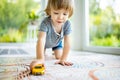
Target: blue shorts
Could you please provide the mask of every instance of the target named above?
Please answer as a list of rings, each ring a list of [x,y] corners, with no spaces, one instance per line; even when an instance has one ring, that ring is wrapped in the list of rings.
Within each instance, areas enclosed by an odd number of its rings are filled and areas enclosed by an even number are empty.
[[[52,50],[61,49],[62,47],[62,40],[58,45],[58,46],[52,48]]]

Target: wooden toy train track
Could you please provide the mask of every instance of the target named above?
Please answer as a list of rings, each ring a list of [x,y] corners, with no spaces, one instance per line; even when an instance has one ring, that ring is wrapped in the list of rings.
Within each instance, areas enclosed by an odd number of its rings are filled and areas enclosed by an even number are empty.
[[[23,79],[27,80],[30,80],[30,76],[29,76],[31,72],[29,65],[23,64],[12,64],[8,65],[0,65],[0,80],[25,80]]]

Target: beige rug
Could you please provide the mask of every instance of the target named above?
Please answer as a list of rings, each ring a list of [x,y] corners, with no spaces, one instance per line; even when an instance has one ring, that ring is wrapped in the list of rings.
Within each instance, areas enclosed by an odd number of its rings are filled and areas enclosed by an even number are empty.
[[[20,80],[120,80],[120,56],[104,54],[95,53],[85,52],[81,52],[71,51],[69,56],[68,61],[70,61],[74,63],[73,66],[65,66],[57,65],[53,64],[57,61],[54,58],[54,56],[48,53],[46,55],[46,63],[45,61],[46,70],[45,74],[40,76],[36,76],[32,75],[23,77],[21,79],[16,78],[18,73],[19,74],[22,71],[26,70],[26,65],[29,65],[30,63],[35,57],[29,56],[20,56],[22,55],[16,56],[8,56],[0,57],[0,80],[15,80],[13,79]]]

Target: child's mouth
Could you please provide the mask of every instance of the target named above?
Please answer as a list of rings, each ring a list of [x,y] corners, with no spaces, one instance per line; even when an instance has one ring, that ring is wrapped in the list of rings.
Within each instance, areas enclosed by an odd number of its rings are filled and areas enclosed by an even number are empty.
[[[61,21],[57,21],[57,23],[64,23]]]

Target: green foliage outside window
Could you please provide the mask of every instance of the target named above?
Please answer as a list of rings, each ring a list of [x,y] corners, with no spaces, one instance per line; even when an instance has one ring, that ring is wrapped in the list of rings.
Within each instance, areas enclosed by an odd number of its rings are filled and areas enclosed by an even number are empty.
[[[120,47],[120,14],[115,14],[114,9],[113,10],[112,6],[108,6],[104,9],[101,9],[100,6],[100,2],[99,4],[98,0],[88,0],[90,1],[89,5],[90,4],[89,8],[90,7],[89,13],[90,11],[90,19],[89,17],[90,23],[90,44],[94,46],[107,46],[116,47]]]
[[[34,8],[39,5],[41,5],[37,3],[33,1],[35,0],[0,0],[0,43],[3,42],[25,42],[26,38],[27,31],[27,27],[29,22],[28,13],[29,12]]]

